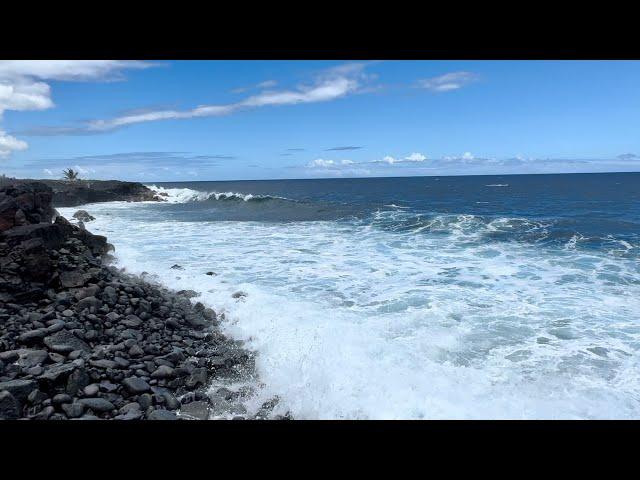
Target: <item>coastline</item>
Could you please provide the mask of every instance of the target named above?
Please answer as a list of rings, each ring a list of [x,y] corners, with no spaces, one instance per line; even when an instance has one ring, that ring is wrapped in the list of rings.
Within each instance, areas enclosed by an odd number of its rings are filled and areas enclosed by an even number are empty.
[[[1,203],[6,214],[10,202],[19,204],[18,225],[4,225],[0,238],[0,293],[3,305],[0,309],[0,419],[74,419],[161,420],[218,418],[257,419],[267,418],[271,404],[267,402],[258,411],[249,413],[243,403],[252,389],[219,386],[235,379],[255,377],[253,354],[242,348],[241,343],[225,337],[218,327],[219,319],[215,311],[191,300],[195,292],[186,291],[176,292],[144,278],[130,275],[109,264],[112,247],[103,236],[95,235],[57,215],[52,206],[53,191],[46,184],[21,181],[13,188],[0,188]]]

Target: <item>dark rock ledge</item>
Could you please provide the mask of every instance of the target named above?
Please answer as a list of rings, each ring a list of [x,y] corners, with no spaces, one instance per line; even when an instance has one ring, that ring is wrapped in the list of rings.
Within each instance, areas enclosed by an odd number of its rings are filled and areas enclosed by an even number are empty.
[[[111,180],[77,180],[73,181],[59,180],[41,180],[5,179],[0,182],[0,189],[8,186],[19,187],[35,183],[44,184],[50,188],[52,205],[56,207],[71,207],[90,203],[116,201],[128,201],[132,202],[145,201],[166,201],[163,197],[140,183]]]
[[[0,381],[0,419],[88,419],[149,420],[203,419],[215,415],[238,418],[267,418],[274,402],[267,402],[257,415],[250,416],[242,405],[243,396],[251,395],[251,389],[233,391],[223,387],[208,391],[211,384],[222,385],[228,380],[253,378],[253,357],[238,343],[224,337],[216,327],[218,319],[213,310],[182,295],[126,274],[108,265],[109,253],[113,248],[106,239],[71,224],[61,216],[55,217],[51,204],[52,190],[44,184],[24,184],[16,187],[0,189]]]

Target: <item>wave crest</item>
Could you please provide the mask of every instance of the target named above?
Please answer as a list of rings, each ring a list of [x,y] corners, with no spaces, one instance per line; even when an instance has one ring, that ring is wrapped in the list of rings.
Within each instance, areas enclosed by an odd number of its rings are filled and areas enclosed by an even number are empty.
[[[272,196],[268,195],[260,195],[246,194],[234,192],[214,192],[202,191],[186,188],[168,188],[152,185],[147,185],[150,189],[170,203],[184,203],[208,201],[209,200],[220,201],[229,200],[234,201],[257,202],[277,199],[282,200],[290,200],[283,197]]]

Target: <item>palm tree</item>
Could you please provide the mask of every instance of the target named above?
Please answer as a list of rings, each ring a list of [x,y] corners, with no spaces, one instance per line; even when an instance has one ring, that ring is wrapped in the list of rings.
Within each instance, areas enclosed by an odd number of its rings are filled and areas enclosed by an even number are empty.
[[[79,172],[72,170],[74,169],[69,168],[65,170],[63,170],[63,175],[64,179],[71,181],[75,181],[78,180],[79,174]]]

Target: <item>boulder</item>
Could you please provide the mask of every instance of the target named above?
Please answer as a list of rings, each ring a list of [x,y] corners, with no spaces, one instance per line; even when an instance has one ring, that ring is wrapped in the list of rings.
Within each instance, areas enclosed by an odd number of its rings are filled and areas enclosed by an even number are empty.
[[[82,222],[89,222],[94,220],[96,219],[85,210],[77,210],[73,215],[73,217]]]
[[[8,380],[10,381],[0,382],[0,391],[4,390],[8,392],[20,402],[25,403],[28,397],[31,392],[37,389],[38,385],[34,380]]]

